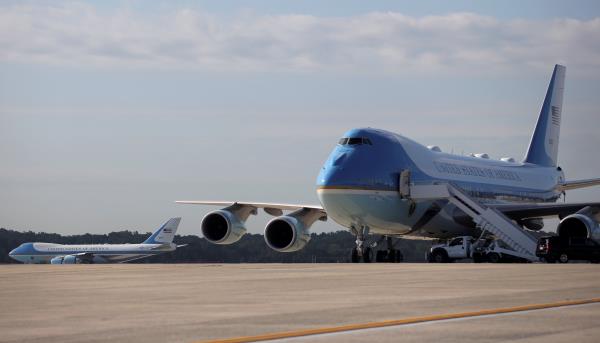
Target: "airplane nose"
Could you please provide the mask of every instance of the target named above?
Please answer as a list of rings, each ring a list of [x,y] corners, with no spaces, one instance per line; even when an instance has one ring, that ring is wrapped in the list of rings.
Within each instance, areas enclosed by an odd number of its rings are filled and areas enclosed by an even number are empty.
[[[322,169],[317,182],[318,186],[328,186],[332,185],[332,182],[335,178],[334,173],[335,175],[335,170],[336,168],[332,166],[326,166],[322,168]]]

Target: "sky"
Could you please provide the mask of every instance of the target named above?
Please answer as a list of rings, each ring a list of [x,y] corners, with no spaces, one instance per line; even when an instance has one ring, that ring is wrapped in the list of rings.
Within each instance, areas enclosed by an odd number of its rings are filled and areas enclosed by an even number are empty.
[[[200,219],[213,208],[174,204],[174,200],[234,200],[318,204],[314,186],[319,169],[344,132],[355,127],[375,127],[397,132],[423,143],[460,154],[486,152],[493,158],[508,156],[523,158],[555,63],[567,65],[559,161],[569,179],[600,177],[598,119],[600,115],[600,5],[595,1],[262,1],[100,1],[95,2],[9,1],[0,2],[0,132],[0,227],[67,234],[102,233],[123,229],[151,231],[172,216],[183,216],[179,233],[200,235]],[[567,201],[599,201],[599,188],[568,192]],[[268,218],[265,214],[248,220],[248,232],[261,233]],[[342,229],[332,222],[314,224],[314,232]]]

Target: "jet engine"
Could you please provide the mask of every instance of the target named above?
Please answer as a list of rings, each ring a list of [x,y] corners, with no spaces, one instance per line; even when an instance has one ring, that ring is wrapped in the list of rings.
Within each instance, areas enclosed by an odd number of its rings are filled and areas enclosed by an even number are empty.
[[[543,219],[541,218],[528,218],[526,219],[522,219],[517,221],[517,223],[526,228],[529,230],[536,231],[543,229],[544,225]]]
[[[304,208],[287,215],[277,217],[271,220],[265,227],[264,236],[266,244],[272,249],[279,252],[293,252],[302,249],[310,240],[309,227],[317,220],[326,220],[326,215],[318,210]]]
[[[77,257],[73,255],[65,255],[63,259],[62,264],[74,264],[79,263],[79,261]]]
[[[257,208],[235,204],[226,208],[208,213],[202,220],[201,228],[204,238],[210,242],[216,244],[228,245],[236,242],[247,232],[244,224],[250,214],[256,214],[256,209]]]
[[[600,228],[598,222],[600,218],[600,213],[599,209],[590,207],[588,206],[574,214],[568,216],[561,220],[557,228],[558,235],[562,237],[579,237],[590,238],[600,242]]]
[[[79,259],[76,256],[72,255],[68,255],[64,256],[58,256],[51,259],[50,262],[52,264],[74,264],[81,263]]]
[[[55,257],[50,260],[50,264],[62,264],[63,262],[64,257],[62,256],[59,256]]]

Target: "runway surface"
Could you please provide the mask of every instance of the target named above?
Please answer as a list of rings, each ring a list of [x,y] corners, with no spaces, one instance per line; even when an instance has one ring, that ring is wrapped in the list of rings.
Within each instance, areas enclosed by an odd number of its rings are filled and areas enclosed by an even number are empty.
[[[600,265],[580,264],[555,265],[535,264],[502,265],[482,264],[354,264],[138,265],[0,265],[0,342],[103,342],[108,341],[193,342],[364,324],[431,316],[518,307],[533,304],[548,304],[574,300],[600,298]],[[600,340],[600,303],[427,322],[284,339],[284,341],[351,342],[443,341],[478,342],[482,341],[563,342],[570,339],[579,342],[596,342]]]

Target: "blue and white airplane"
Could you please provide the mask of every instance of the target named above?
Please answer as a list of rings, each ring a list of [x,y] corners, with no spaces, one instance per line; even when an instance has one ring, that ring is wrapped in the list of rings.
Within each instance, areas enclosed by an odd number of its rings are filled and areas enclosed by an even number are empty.
[[[67,245],[48,243],[24,243],[10,252],[9,256],[18,261],[28,264],[42,264],[46,263],[57,264],[102,263],[118,263],[125,262],[173,251],[185,245],[177,245],[173,243],[173,239],[176,233],[181,218],[171,218],[158,229],[147,239],[142,244],[108,244],[86,245]]]
[[[427,147],[401,135],[380,129],[361,128],[348,131],[340,140],[321,169],[317,179],[317,194],[322,206],[269,203],[215,201],[176,201],[187,204],[218,205],[227,207],[207,214],[202,220],[202,231],[206,239],[217,244],[230,244],[237,241],[245,232],[244,224],[250,214],[256,214],[259,207],[274,217],[265,227],[265,239],[268,246],[277,251],[290,252],[303,248],[310,239],[309,228],[315,221],[331,218],[357,236],[357,246],[352,253],[353,262],[369,254],[371,247],[362,245],[368,234],[374,234],[388,237],[388,250],[392,237],[404,236],[413,237],[446,238],[469,235],[476,237],[485,232],[487,223],[505,220],[501,225],[516,225],[518,230],[540,230],[543,226],[542,218],[557,216],[562,219],[557,229],[559,234],[600,238],[600,231],[598,227],[600,203],[555,203],[567,190],[600,185],[600,178],[566,182],[564,172],[558,165],[558,148],[566,67],[556,64],[525,158],[520,163],[512,158],[490,159],[486,153],[463,156],[446,153],[434,146]],[[422,191],[437,185],[453,188],[453,193],[437,196]],[[500,219],[489,213],[488,209],[500,214]],[[283,216],[285,210],[295,211]]]

